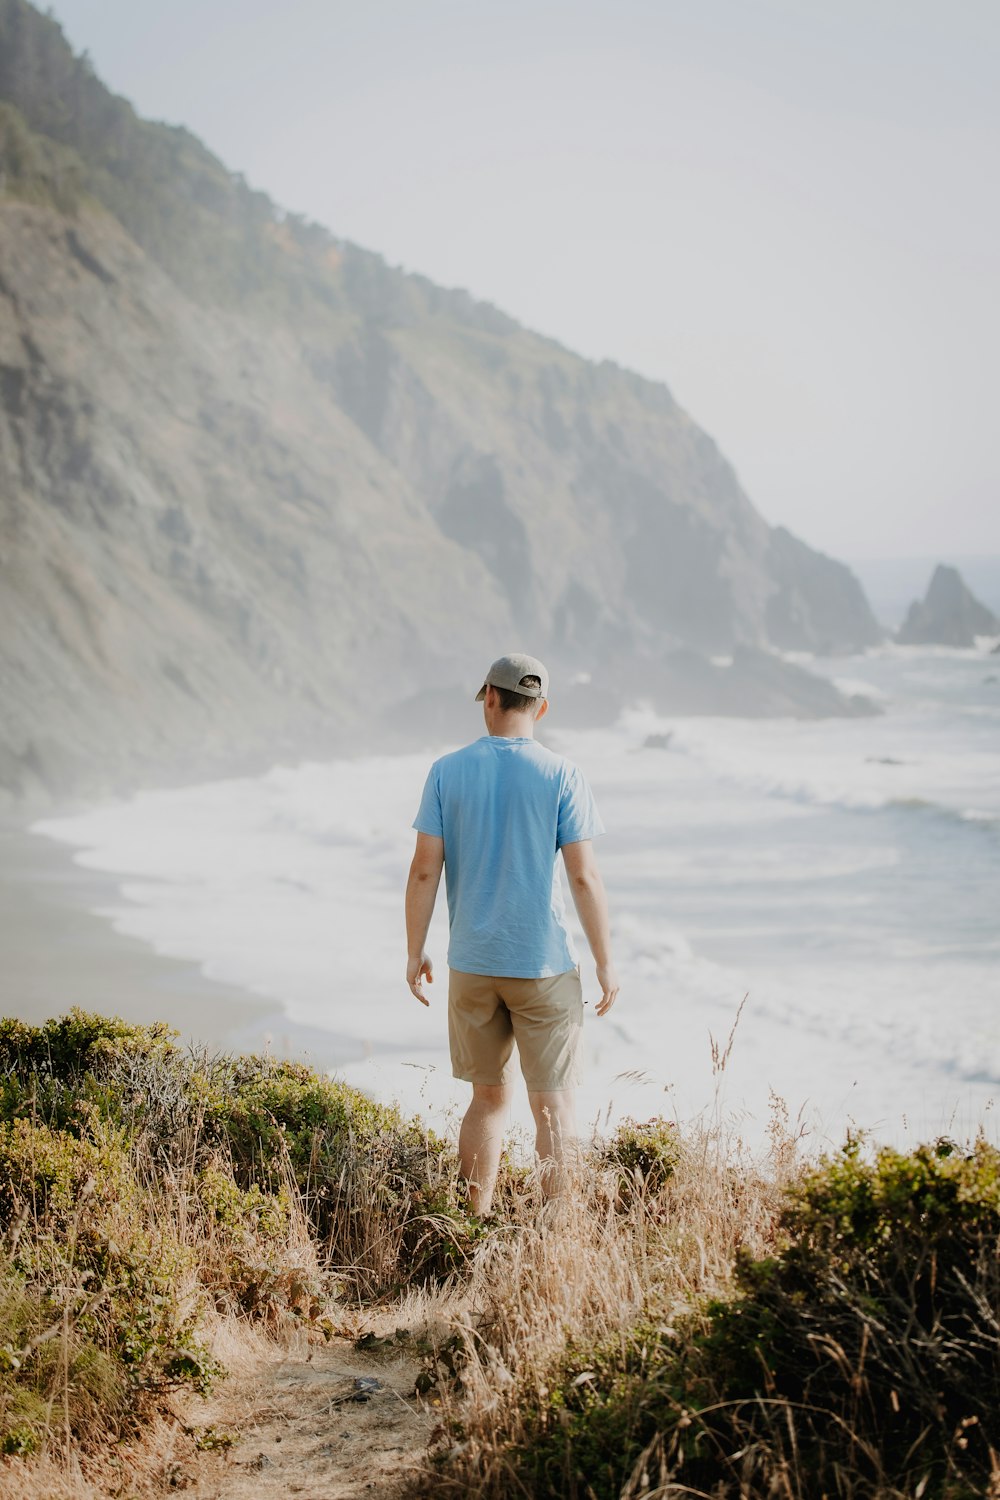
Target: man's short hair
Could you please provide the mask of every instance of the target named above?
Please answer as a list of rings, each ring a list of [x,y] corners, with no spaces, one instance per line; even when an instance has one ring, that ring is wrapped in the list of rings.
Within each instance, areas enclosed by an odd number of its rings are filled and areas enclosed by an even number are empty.
[[[505,712],[529,712],[532,718],[536,718],[541,705],[544,700],[538,696],[523,694],[503,688],[499,688],[494,685],[493,689],[497,694],[501,709]],[[537,688],[541,686],[539,677],[534,676],[528,676],[521,679],[522,683]]]

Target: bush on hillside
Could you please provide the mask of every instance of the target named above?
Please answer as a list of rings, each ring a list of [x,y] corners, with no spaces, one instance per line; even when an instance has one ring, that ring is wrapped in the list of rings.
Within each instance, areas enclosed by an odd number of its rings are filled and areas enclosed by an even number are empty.
[[[297,1063],[187,1053],[166,1026],[142,1027],[77,1011],[36,1028],[7,1019],[0,1026],[0,1452],[29,1453],[56,1430],[82,1441],[104,1426],[128,1427],[167,1389],[181,1384],[204,1390],[218,1371],[201,1333],[206,1310],[232,1311],[270,1325],[292,1318],[318,1319],[335,1285],[348,1278],[356,1294],[371,1295],[452,1270],[475,1233],[459,1203],[451,1152],[417,1123]]]
[[[681,1147],[680,1135],[675,1124],[656,1116],[642,1124],[630,1118],[624,1119],[597,1155],[598,1167],[608,1168],[615,1174],[617,1199],[623,1205],[628,1205],[638,1196],[654,1196],[662,1192],[678,1165]]]
[[[4,1312],[0,1348],[0,1452],[32,1452],[53,1427],[85,1441],[99,1412],[103,1425],[136,1418],[150,1399],[180,1384],[204,1391],[219,1369],[196,1334],[200,1310],[192,1245],[184,1240],[173,1216],[163,1214],[140,1176],[117,1128],[96,1125],[87,1139],[24,1117],[0,1122],[0,1300]]]
[[[905,1154],[885,1148],[869,1159],[856,1141],[805,1174],[788,1192],[778,1253],[763,1259],[741,1258],[734,1297],[713,1303],[672,1327],[645,1322],[599,1349],[570,1349],[544,1391],[518,1393],[518,1438],[507,1457],[517,1491],[538,1500],[575,1494],[593,1500],[618,1500],[675,1485],[715,1496],[876,1496],[970,1497],[985,1493],[1000,1447],[1000,1152],[981,1141],[965,1152],[946,1140]]]
[[[163,1025],[141,1027],[76,1011],[36,1029],[15,1021],[0,1021],[0,1118],[28,1116],[85,1136],[91,1116],[115,1123],[163,1171],[199,1170],[222,1163],[241,1188],[275,1195],[289,1189],[301,1196],[321,1251],[333,1267],[351,1275],[361,1295],[376,1295],[405,1282],[448,1273],[460,1257],[469,1225],[457,1187],[454,1153],[431,1131],[350,1087],[294,1061],[188,1053],[176,1046],[176,1034]]]

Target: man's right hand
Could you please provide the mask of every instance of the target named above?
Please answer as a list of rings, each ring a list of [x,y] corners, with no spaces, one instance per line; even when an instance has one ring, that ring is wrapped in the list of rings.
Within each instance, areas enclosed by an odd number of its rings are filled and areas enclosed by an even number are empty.
[[[596,1014],[603,1017],[614,1004],[620,988],[613,965],[608,958],[611,948],[607,902],[603,884],[594,854],[591,840],[583,840],[563,845],[562,853],[575,906],[592,954],[595,958],[597,977],[602,993],[596,1007]]]
[[[601,987],[602,995],[596,1006],[596,1015],[603,1016],[610,1010],[616,1001],[619,991],[619,982],[613,966],[607,965],[598,965],[596,970],[598,982]]]

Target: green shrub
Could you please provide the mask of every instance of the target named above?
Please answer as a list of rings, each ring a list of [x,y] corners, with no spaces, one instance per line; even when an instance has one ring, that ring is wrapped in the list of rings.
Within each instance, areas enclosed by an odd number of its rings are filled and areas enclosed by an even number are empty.
[[[92,1191],[107,1170],[121,1164],[109,1153],[105,1158],[94,1144],[23,1118],[17,1118],[9,1122],[0,1122],[0,1231],[9,1228],[15,1220],[30,1215],[35,1223],[48,1223],[57,1219],[64,1229],[84,1189]]]
[[[638,1194],[648,1196],[660,1193],[676,1170],[680,1152],[680,1136],[675,1124],[659,1116],[642,1123],[629,1118],[622,1121],[615,1133],[599,1153],[598,1164],[610,1168],[616,1173],[618,1195],[623,1203],[628,1203]]]
[[[237,1178],[247,1183],[278,1180],[286,1160],[300,1185],[314,1200],[323,1196],[324,1167],[329,1167],[331,1151],[336,1155],[341,1148],[366,1150],[390,1141],[402,1148],[424,1148],[425,1132],[414,1122],[404,1122],[397,1109],[381,1106],[358,1090],[319,1074],[304,1064],[258,1057],[217,1060],[214,1067],[197,1076],[196,1083],[203,1091],[205,1128],[210,1137],[228,1146]]]
[[[886,1480],[904,1489],[923,1483],[928,1495],[968,1481],[981,1484],[990,1471],[990,1448],[1000,1448],[1000,1260],[1000,1152],[981,1141],[968,1153],[943,1140],[906,1154],[885,1148],[866,1161],[858,1141],[805,1175],[791,1194],[782,1222],[788,1243],[778,1256],[738,1266],[739,1298],[712,1309],[710,1330],[703,1341],[702,1361],[712,1393],[724,1399],[750,1402],[732,1410],[732,1429],[754,1437],[775,1426],[766,1402],[784,1402],[796,1408],[799,1451],[827,1484],[845,1453],[836,1433],[849,1432],[852,1468],[870,1485]]]
[[[23,1429],[26,1420],[17,1407],[27,1394],[48,1401],[62,1388],[74,1433],[85,1434],[98,1411],[106,1422],[141,1406],[141,1399],[180,1383],[205,1390],[218,1369],[197,1340],[198,1299],[182,1289],[194,1280],[194,1254],[180,1239],[177,1221],[139,1178],[124,1132],[106,1121],[94,1121],[90,1140],[20,1117],[0,1125],[0,1224],[7,1246],[0,1284],[6,1334],[0,1362],[0,1386],[5,1388],[8,1424]]]
[[[276,1193],[265,1193],[256,1182],[244,1191],[239,1187],[230,1172],[218,1166],[209,1166],[199,1174],[197,1185],[199,1200],[209,1220],[224,1230],[228,1238],[238,1243],[243,1239],[255,1239],[259,1237],[287,1237],[290,1224],[291,1208],[287,1191],[281,1187]]]
[[[53,1400],[77,1436],[133,1425],[150,1404],[175,1385],[206,1389],[219,1371],[198,1334],[206,1305],[274,1325],[289,1317],[319,1320],[331,1293],[331,1276],[319,1272],[318,1250],[357,1293],[375,1294],[456,1270],[484,1230],[462,1210],[452,1151],[415,1121],[297,1063],[187,1053],[165,1026],[143,1027],[75,1011],[37,1027],[0,1020],[0,1448],[15,1455],[33,1451],[45,1441]]]
[[[407,1283],[443,1274],[453,1268],[454,1232],[441,1216],[462,1217],[454,1184],[456,1165],[453,1150],[418,1121],[404,1119],[397,1108],[380,1105],[356,1089],[321,1075],[301,1063],[251,1057],[219,1060],[195,1079],[202,1098],[205,1139],[227,1152],[236,1182],[246,1191],[256,1185],[273,1193],[290,1184],[300,1195],[319,1245],[334,1269],[350,1276],[361,1294],[381,1294]]]
[[[970,1497],[985,1492],[1000,1439],[1000,1152],[981,1141],[966,1152],[945,1141],[904,1154],[887,1148],[866,1159],[859,1142],[807,1172],[788,1192],[778,1253],[763,1260],[740,1259],[735,1296],[692,1313],[675,1328],[637,1327],[602,1349],[568,1351],[544,1393],[519,1393],[518,1417],[527,1427],[507,1457],[519,1492],[536,1499],[574,1494],[605,1500],[673,1483],[716,1496],[876,1496]]]
[[[86,173],[84,163],[77,152],[30,130],[22,114],[9,103],[3,101],[0,105],[0,166],[3,176],[0,192],[34,203],[52,205],[69,217],[80,207]]]
[[[241,1191],[256,1189],[280,1202],[282,1192],[298,1191],[323,1252],[335,1267],[348,1268],[360,1293],[380,1293],[406,1282],[447,1274],[463,1256],[455,1244],[471,1233],[455,1185],[455,1153],[419,1123],[302,1064],[263,1057],[229,1057],[187,1053],[176,1045],[176,1034],[163,1026],[139,1027],[75,1010],[36,1029],[15,1021],[0,1022],[0,1119],[39,1119],[86,1140],[103,1121],[120,1129],[154,1171],[169,1170],[174,1177],[221,1163]]]
[[[26,1454],[36,1451],[43,1439],[48,1422],[48,1403],[35,1391],[33,1382],[26,1384],[21,1373],[25,1358],[23,1349],[46,1328],[46,1311],[41,1308],[37,1299],[28,1294],[22,1278],[0,1262],[0,1336],[4,1341],[0,1346],[0,1452],[11,1454]]]
[[[108,1018],[74,1008],[64,1017],[50,1019],[37,1028],[15,1019],[0,1019],[0,1071],[14,1071],[23,1076],[48,1074],[62,1080],[80,1079],[100,1061],[126,1051],[144,1055],[169,1050],[178,1033],[162,1023],[145,1026],[133,1025],[117,1018]]]
[[[661,1432],[673,1427],[675,1414],[683,1410],[683,1379],[669,1335],[663,1328],[641,1323],[616,1339],[590,1350],[571,1346],[547,1389],[529,1394],[520,1412],[531,1434],[511,1456],[519,1485],[529,1497],[560,1497],[571,1494],[616,1498],[643,1449]]]
[[[0,1453],[13,1456],[29,1456],[40,1449],[48,1432],[49,1403],[36,1394],[0,1377]]]
[[[131,1135],[158,1130],[165,1141],[175,1139],[178,1129],[190,1120],[190,1101],[186,1098],[190,1070],[187,1060],[174,1043],[177,1034],[161,1023],[143,1027],[73,1009],[67,1016],[47,1021],[38,1028],[10,1019],[0,1021],[0,1119],[41,1118],[51,1125],[84,1135],[93,1116],[121,1125]]]

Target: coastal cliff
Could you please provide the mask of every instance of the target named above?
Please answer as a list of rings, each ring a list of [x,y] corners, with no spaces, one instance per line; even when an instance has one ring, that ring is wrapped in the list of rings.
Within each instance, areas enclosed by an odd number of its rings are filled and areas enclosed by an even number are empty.
[[[55,21],[20,0],[0,0],[0,686],[0,787],[16,800],[91,793],[344,748],[420,687],[465,690],[498,648],[524,644],[550,657],[558,683],[591,674],[625,697],[637,687],[675,711],[817,714],[865,711],[826,683],[785,665],[777,651],[849,651],[877,642],[881,633],[851,572],[761,519],[722,453],[664,387],[607,363],[591,364],[462,291],[445,290],[278,208],[226,168],[186,130],[143,121],[71,51]],[[580,685],[573,694],[576,717],[600,714],[604,705]],[[710,657],[734,657],[724,673]]]

